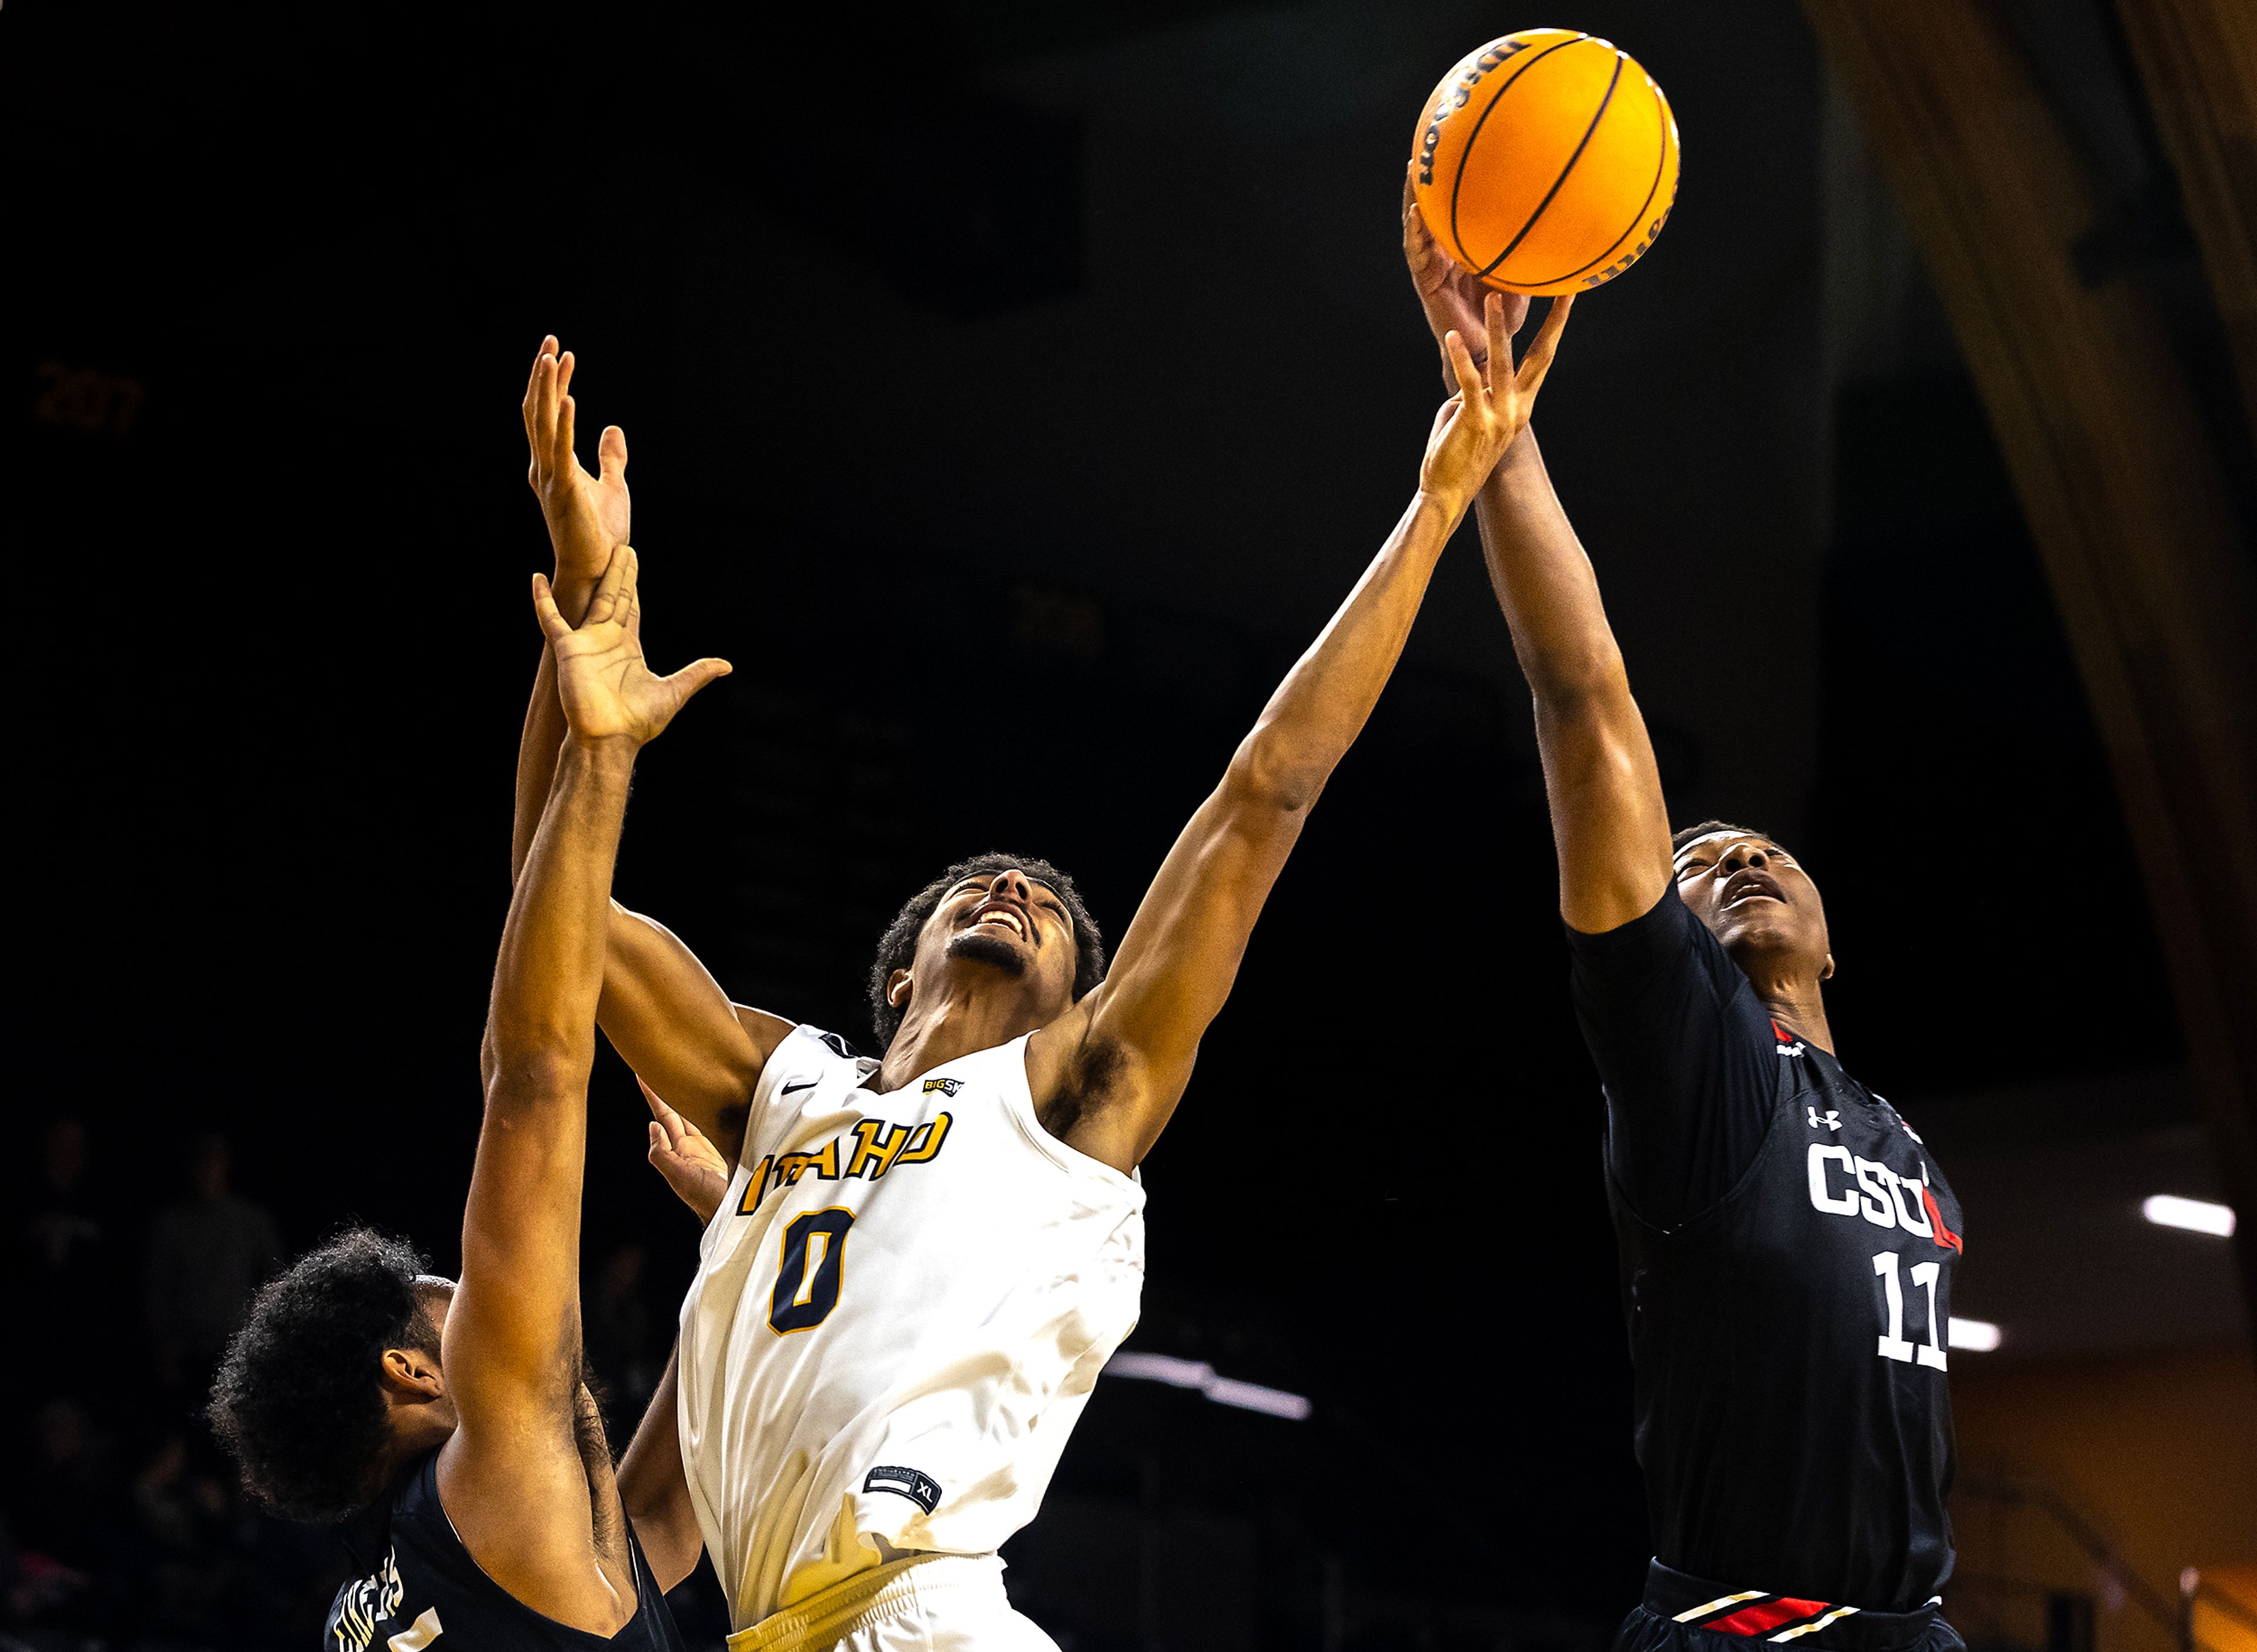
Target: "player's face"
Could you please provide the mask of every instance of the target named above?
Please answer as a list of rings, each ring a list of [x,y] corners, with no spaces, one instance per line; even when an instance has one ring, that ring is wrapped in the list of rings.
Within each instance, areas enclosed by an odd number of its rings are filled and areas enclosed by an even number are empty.
[[[937,971],[971,970],[994,971],[1023,984],[1038,1004],[1060,1014],[1070,1005],[1077,961],[1077,944],[1071,918],[1056,893],[1015,869],[965,879],[945,894],[921,933],[915,976],[932,980]]]
[[[1678,890],[1684,901],[1736,957],[1758,954],[1790,957],[1806,964],[1823,979],[1832,970],[1824,910],[1815,885],[1792,856],[1767,839],[1757,836],[1722,833],[1688,844],[1678,852],[1674,864]]]

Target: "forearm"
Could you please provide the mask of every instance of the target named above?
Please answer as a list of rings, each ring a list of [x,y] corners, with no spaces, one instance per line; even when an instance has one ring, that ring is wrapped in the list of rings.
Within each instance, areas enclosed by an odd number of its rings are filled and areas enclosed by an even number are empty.
[[[550,792],[567,727],[558,693],[554,649],[543,639],[536,678],[522,731],[517,763],[511,867],[513,884],[521,875]],[[561,555],[551,582],[552,592],[565,622],[577,627],[584,617],[595,589],[595,579],[570,575]]]
[[[679,1446],[677,1382],[678,1345],[620,1463],[616,1481],[625,1510],[633,1524],[653,1575],[662,1592],[673,1589],[694,1570],[704,1545],[690,1498]]]
[[[611,916],[610,888],[634,756],[631,744],[614,739],[591,746],[576,740],[564,745],[549,797],[512,901],[497,965],[489,1019],[492,1060],[499,1081],[542,1063],[584,1072],[592,1061],[596,1009],[602,985]]]
[[[1552,486],[1532,429],[1523,431],[1496,466],[1476,500],[1475,512],[1489,578],[1507,621],[1519,663],[1539,702],[1568,699],[1610,686],[1622,678],[1622,660],[1606,617],[1595,572]]]
[[[1606,618],[1593,568],[1559,504],[1530,431],[1524,431],[1485,484],[1476,506],[1488,569],[1535,702],[1535,723],[1560,866],[1561,913],[1572,928],[1587,932],[1608,931],[1648,910],[1669,881],[1668,817],[1650,741]]]
[[[1233,760],[1232,778],[1273,795],[1283,808],[1300,809],[1311,803],[1367,721],[1400,656],[1440,554],[1464,513],[1461,504],[1419,492],[1346,601],[1281,683]]]

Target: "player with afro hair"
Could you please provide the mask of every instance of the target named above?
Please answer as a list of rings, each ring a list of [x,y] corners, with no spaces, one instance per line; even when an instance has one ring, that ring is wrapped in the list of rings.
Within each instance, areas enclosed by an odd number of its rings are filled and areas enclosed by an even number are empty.
[[[216,1437],[238,1461],[246,1489],[278,1515],[304,1522],[331,1523],[345,1519],[374,1499],[387,1478],[392,1439],[379,1374],[384,1352],[393,1348],[436,1358],[449,1282],[430,1275],[426,1260],[411,1245],[364,1227],[352,1227],[304,1256],[259,1290],[216,1377],[208,1415]]]

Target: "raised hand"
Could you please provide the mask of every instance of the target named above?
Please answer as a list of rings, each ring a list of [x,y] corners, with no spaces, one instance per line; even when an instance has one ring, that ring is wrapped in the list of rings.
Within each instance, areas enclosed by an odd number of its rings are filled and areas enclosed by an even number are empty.
[[[1431,330],[1440,347],[1452,328],[1466,340],[1476,367],[1485,367],[1489,360],[1485,319],[1486,300],[1495,291],[1447,255],[1427,225],[1417,201],[1413,183],[1414,161],[1404,172],[1402,217],[1404,257]],[[1507,336],[1515,335],[1525,322],[1531,301],[1525,294],[1503,293]],[[1447,347],[1442,350],[1446,387],[1452,378]]]
[[[521,412],[529,448],[528,482],[540,501],[557,559],[557,582],[570,597],[599,580],[614,547],[630,540],[631,504],[624,475],[628,454],[623,432],[617,426],[605,427],[598,442],[598,473],[591,476],[577,460],[574,449],[576,404],[569,391],[575,368],[574,355],[560,351],[555,336],[544,337],[529,377]]]
[[[648,1127],[648,1161],[677,1195],[704,1223],[710,1224],[725,1194],[731,1169],[724,1156],[696,1126],[670,1107],[638,1076],[638,1081],[654,1118]]]
[[[1459,391],[1439,410],[1421,469],[1420,489],[1462,510],[1490,475],[1502,454],[1529,421],[1536,395],[1552,364],[1573,300],[1566,295],[1554,299],[1541,328],[1517,371],[1513,368],[1504,296],[1491,292],[1484,303],[1486,364],[1477,368],[1463,336],[1454,328],[1444,333],[1443,342]]]
[[[622,543],[612,553],[582,624],[577,629],[562,619],[546,575],[534,575],[534,595],[537,617],[555,653],[560,699],[572,735],[586,744],[623,738],[639,745],[656,737],[691,695],[732,668],[724,660],[705,657],[662,679],[648,670],[640,639],[639,560],[633,547]]]

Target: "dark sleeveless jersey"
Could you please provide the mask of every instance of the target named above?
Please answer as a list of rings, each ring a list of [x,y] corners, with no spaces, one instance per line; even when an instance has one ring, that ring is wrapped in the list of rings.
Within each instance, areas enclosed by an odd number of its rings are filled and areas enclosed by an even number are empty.
[[[615,1652],[682,1652],[683,1642],[630,1527],[630,1546],[639,1602],[630,1622],[609,1638],[559,1623],[521,1604],[481,1570],[456,1534],[440,1502],[435,1449],[403,1472],[392,1492],[347,1525],[343,1535],[360,1575],[343,1584],[333,1602],[324,1632],[323,1652],[421,1652],[436,1645],[438,1652],[539,1652],[601,1648]]]
[[[1575,1006],[1607,1090],[1607,1174],[1635,1375],[1636,1437],[1659,1558],[1666,1566],[1740,1590],[1765,1590],[1883,1612],[1914,1612],[1939,1594],[1954,1561],[1944,1502],[1955,1467],[1946,1343],[1953,1269],[1962,1253],[1959,1206],[1925,1144],[1882,1098],[1850,1077],[1831,1055],[1776,1028],[1738,966],[1672,889],[1641,919],[1600,935],[1571,933]]]

